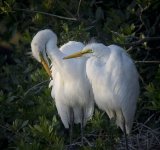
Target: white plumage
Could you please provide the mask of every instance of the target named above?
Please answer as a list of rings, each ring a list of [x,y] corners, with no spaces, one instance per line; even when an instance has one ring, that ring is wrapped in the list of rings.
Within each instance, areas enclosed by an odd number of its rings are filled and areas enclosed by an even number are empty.
[[[51,95],[55,98],[55,102],[58,112],[63,123],[65,127],[65,128],[69,128],[70,120],[71,122],[70,113],[70,109],[73,109],[74,117],[74,122],[76,123],[80,123],[82,122],[82,118],[84,117],[83,124],[85,125],[87,120],[91,118],[93,114],[94,106],[93,96],[91,91],[91,87],[88,80],[86,76],[85,68],[86,58],[82,59],[74,60],[76,59],[66,61],[62,59],[65,55],[65,54],[69,54],[82,49],[84,46],[82,43],[78,42],[71,41],[64,45],[59,49],[57,46],[57,36],[50,30],[46,29],[46,30],[39,31],[34,37],[31,44],[33,56],[40,62],[39,53],[39,52],[43,53],[44,59],[47,60],[46,54],[46,52],[52,63],[52,69],[51,67],[53,80],[52,79],[49,86],[52,86],[52,90]],[[83,109],[83,113],[82,115],[82,111]]]
[[[60,51],[67,55],[69,55],[75,52],[77,52],[83,49],[84,48],[84,44],[80,42],[74,41],[70,41],[66,43],[59,48]],[[51,64],[51,68],[52,76],[53,77],[49,84],[49,88],[52,87],[52,91],[51,94],[52,98],[55,98],[55,94],[54,85],[57,79],[59,79],[59,75],[58,71],[55,70],[55,66]],[[86,61],[86,59],[82,60],[85,61]],[[57,73],[57,78],[56,76]]]
[[[133,122],[135,112],[136,108],[136,104],[139,93],[139,87],[138,74],[135,65],[131,59],[125,51],[125,50],[118,46],[114,45],[106,46],[102,44],[96,43],[92,43],[84,47],[83,50],[78,53],[66,57],[63,59],[75,58],[83,55],[89,57],[86,63],[86,72],[93,89],[94,96],[95,102],[99,108],[106,112],[110,118],[114,118],[116,120],[116,124],[124,131],[125,129],[128,135],[131,130]]]

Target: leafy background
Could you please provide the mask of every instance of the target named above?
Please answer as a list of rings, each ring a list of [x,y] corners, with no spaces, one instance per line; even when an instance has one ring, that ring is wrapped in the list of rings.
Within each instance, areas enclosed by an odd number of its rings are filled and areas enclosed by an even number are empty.
[[[87,43],[91,40],[94,39],[107,45],[115,43],[122,46],[131,56],[135,61],[140,77],[140,82],[141,90],[132,133],[129,137],[129,145],[130,149],[139,149],[156,150],[160,149],[160,57],[160,0],[114,0],[110,1],[100,0],[43,0],[22,1],[18,0],[1,0],[0,3],[0,95],[0,149],[35,150],[55,150],[68,149],[69,144],[68,135],[68,131],[64,129],[56,110],[53,100],[50,95],[51,89],[48,88],[49,79],[46,73],[41,66],[31,57],[31,53],[30,43],[34,35],[41,29],[49,28],[57,33],[59,46],[71,40],[75,40]],[[96,108],[93,119],[88,122],[85,131],[86,142],[84,146],[79,146],[80,138],[79,126],[75,125],[74,132],[73,149],[79,149],[88,150],[125,149],[124,138],[123,133],[115,126],[114,122],[110,121],[104,113]]]

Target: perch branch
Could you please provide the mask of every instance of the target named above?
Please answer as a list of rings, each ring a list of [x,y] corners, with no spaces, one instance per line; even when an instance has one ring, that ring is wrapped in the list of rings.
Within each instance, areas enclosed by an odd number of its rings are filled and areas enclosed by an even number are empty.
[[[54,17],[61,19],[69,20],[76,21],[78,20],[75,18],[71,18],[57,15],[53,14],[40,11],[35,10],[23,9],[17,8],[13,10],[17,11],[21,11],[33,13],[39,13],[40,14],[49,16]]]
[[[160,64],[160,61],[135,61],[135,63],[151,63],[149,64],[153,63]]]
[[[141,44],[145,42],[154,41],[158,41],[159,40],[160,42],[160,37],[148,37],[141,39],[135,42],[127,43],[123,44],[126,46],[136,46]]]
[[[28,89],[24,94],[25,97],[29,92],[33,90],[39,86],[50,81],[51,80],[46,80],[44,81],[39,83]]]
[[[79,18],[79,13],[81,2],[83,0],[79,0],[79,2],[77,10],[77,15]]]

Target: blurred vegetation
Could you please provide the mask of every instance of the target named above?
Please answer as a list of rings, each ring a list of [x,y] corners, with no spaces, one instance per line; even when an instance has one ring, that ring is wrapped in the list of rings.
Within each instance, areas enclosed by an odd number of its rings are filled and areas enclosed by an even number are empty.
[[[133,131],[129,138],[129,144],[136,149],[141,149],[156,150],[160,149],[160,64],[160,10],[160,0],[114,0],[110,1],[100,0],[43,0],[32,0],[28,1],[12,0],[0,0],[0,94],[0,149],[35,150],[60,150],[67,149],[69,144],[68,131],[64,129],[56,110],[53,99],[50,94],[51,90],[48,88],[49,78],[39,63],[32,59],[30,54],[31,50],[30,45],[33,36],[41,29],[49,28],[58,34],[58,45],[61,45],[71,40],[81,41],[85,43],[89,42],[93,38],[107,45],[115,43],[124,47],[135,61],[140,75],[141,93],[139,98]],[[78,124],[75,126],[74,131],[75,149],[91,150],[92,149],[98,150],[115,149],[125,149],[124,145],[123,134],[120,130],[116,128],[114,123],[100,110],[96,109],[93,119],[87,123],[85,130],[85,136],[89,142],[82,147],[77,144],[80,140],[80,133]]]

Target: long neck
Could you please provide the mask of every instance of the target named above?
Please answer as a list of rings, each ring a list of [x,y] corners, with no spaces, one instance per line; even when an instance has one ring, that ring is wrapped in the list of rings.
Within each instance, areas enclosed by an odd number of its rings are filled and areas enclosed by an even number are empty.
[[[61,73],[62,71],[64,74],[65,70],[67,70],[71,67],[72,67],[70,62],[72,61],[65,61],[64,62],[63,57],[65,57],[65,54],[61,52],[57,46],[54,42],[53,40],[49,40],[46,46],[47,54],[50,58],[53,66],[57,69],[57,71]]]
[[[97,58],[95,59],[101,59],[99,60],[104,61],[108,60],[108,59],[110,56],[111,52],[109,48],[105,46],[105,47],[100,48],[102,49],[96,49],[95,54],[92,55],[95,57]]]
[[[64,55],[59,49],[53,39],[51,39],[47,42],[46,46],[46,50],[47,54],[48,55],[50,59],[53,64],[54,65],[58,67],[58,66],[62,66],[62,61],[60,60],[63,60]]]
[[[109,57],[110,53],[110,49],[106,46],[102,44],[99,46],[101,46],[99,50],[98,49],[99,53],[98,51],[97,56],[102,58],[105,57]]]

